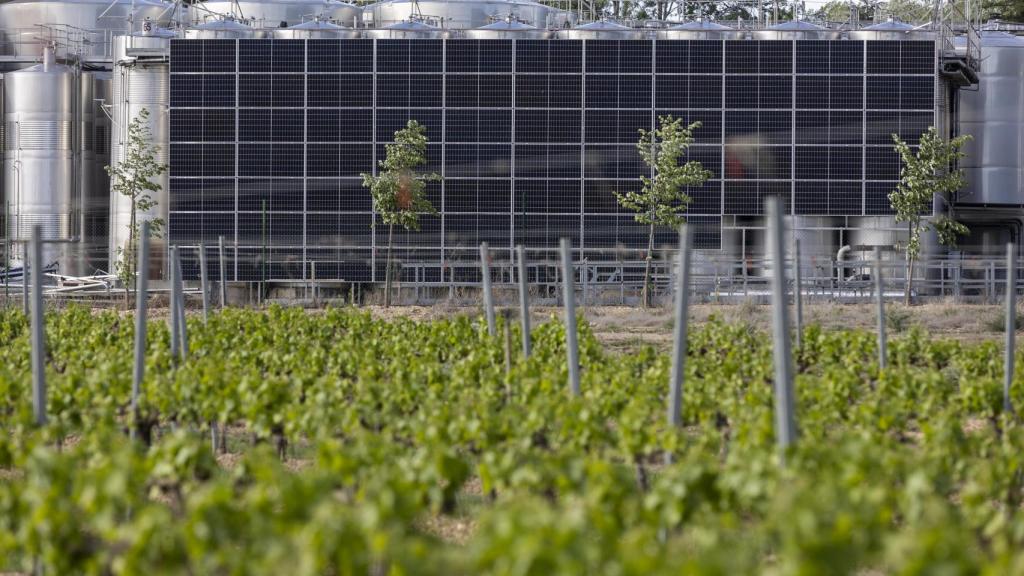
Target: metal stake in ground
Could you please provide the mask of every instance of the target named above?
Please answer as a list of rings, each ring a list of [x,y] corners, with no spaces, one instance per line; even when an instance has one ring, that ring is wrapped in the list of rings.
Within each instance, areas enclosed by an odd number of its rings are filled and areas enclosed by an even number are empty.
[[[42,292],[43,276],[41,227],[34,224],[31,234],[31,265],[35,275],[32,288],[32,305],[30,321],[31,337],[32,396],[34,421],[37,426],[44,426],[47,422],[45,368],[44,360],[45,356],[44,313]]]
[[[1010,391],[1015,370],[1015,342],[1016,320],[1016,279],[1017,273],[1016,268],[1015,245],[1011,243],[1007,243],[1007,273],[1006,290],[1005,351],[1003,396],[1004,412],[1013,413],[1013,408],[1010,397]]]
[[[174,263],[176,273],[177,293],[178,301],[177,305],[178,321],[178,327],[180,331],[180,359],[185,362],[189,352],[185,306],[183,277],[179,251],[176,251]]]
[[[205,245],[200,242],[199,249],[200,278],[203,314],[203,318],[204,324],[208,319],[208,309],[209,307],[208,288],[207,262]]]
[[[29,290],[28,285],[30,274],[29,258],[23,258],[22,275],[22,298],[23,312],[25,316],[28,316],[30,311],[29,296]]]
[[[877,306],[877,329],[878,333],[877,338],[879,368],[884,370],[887,366],[887,342],[884,303],[884,294],[883,290],[884,286],[882,274],[881,253],[880,248],[876,246],[873,253],[874,263],[874,268],[873,272]]]
[[[171,339],[171,359],[172,363],[176,363],[179,355],[180,343],[179,339],[180,333],[178,324],[179,318],[177,308],[179,300],[178,295],[177,269],[174,264],[177,260],[177,247],[172,245],[169,249],[170,262],[168,268],[169,268],[171,289],[169,301],[169,308]]]
[[[567,238],[561,238],[560,243],[562,266],[563,292],[564,301],[566,341],[568,362],[569,384],[571,392],[574,396],[580,396],[580,384],[578,350],[576,327],[576,316],[574,296],[575,291],[571,247],[571,241]]]
[[[771,258],[773,264],[772,277],[773,336],[774,350],[776,437],[784,459],[785,450],[797,440],[797,431],[794,411],[793,376],[788,312],[784,240],[783,206],[780,198],[773,197],[766,200],[769,232],[769,243]]]
[[[134,351],[134,364],[131,397],[131,410],[133,421],[130,427],[129,438],[134,439],[139,416],[138,411],[138,400],[145,369],[145,352],[147,337],[147,300],[148,286],[149,222],[144,220],[141,226],[139,238],[137,262],[136,313]]]
[[[485,312],[488,328],[489,335],[493,338],[496,334],[495,317],[491,287],[491,280],[489,266],[488,244],[485,242],[480,245],[480,262],[482,278],[482,287]]]
[[[530,317],[528,298],[528,286],[527,269],[525,261],[525,247],[519,244],[516,249],[518,263],[519,285],[519,294],[521,315],[522,344],[524,357],[529,357],[531,350]]]
[[[220,306],[222,310],[227,305],[226,270],[224,240],[224,236],[219,236],[218,239],[219,265],[219,273],[220,281],[219,285],[220,291]]]
[[[688,307],[689,297],[690,271],[690,234],[689,227],[684,224],[680,228],[677,280],[675,291],[675,319],[673,353],[668,410],[668,422],[671,427],[681,426],[682,393],[685,375],[685,366],[687,346]]]
[[[796,322],[795,331],[796,347],[798,351],[802,349],[802,326],[803,322],[802,289],[801,262],[800,239],[794,239],[794,286],[795,324]]]

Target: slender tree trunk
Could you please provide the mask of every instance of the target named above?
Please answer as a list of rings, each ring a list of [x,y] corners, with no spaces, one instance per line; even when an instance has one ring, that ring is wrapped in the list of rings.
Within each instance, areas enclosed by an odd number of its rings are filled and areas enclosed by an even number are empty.
[[[653,221],[649,226],[648,246],[645,261],[645,269],[642,294],[642,302],[644,308],[648,308],[651,303],[651,272],[654,243],[654,225]]]
[[[392,251],[393,229],[393,224],[389,224],[387,249],[386,258],[385,285],[385,292],[384,305],[386,308],[390,306],[391,298]]]

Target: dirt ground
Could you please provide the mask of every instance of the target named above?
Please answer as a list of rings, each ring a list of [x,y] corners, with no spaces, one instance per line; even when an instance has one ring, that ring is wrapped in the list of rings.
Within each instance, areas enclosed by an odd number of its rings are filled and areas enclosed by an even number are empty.
[[[891,303],[887,305],[887,325],[890,334],[897,336],[917,325],[934,337],[976,342],[1002,337],[1005,309],[1001,306],[950,303],[927,303],[910,307]],[[667,348],[671,340],[673,323],[672,312],[667,308],[654,308],[647,310],[631,307],[603,306],[580,309],[601,341],[610,349],[625,352],[645,344]],[[817,324],[827,329],[875,329],[876,312],[873,304],[816,304],[804,305],[804,325]],[[700,325],[715,316],[729,322],[741,322],[766,331],[770,330],[771,306],[747,302],[739,304],[699,304],[691,306],[690,325]],[[455,307],[441,304],[429,307],[368,307],[372,314],[380,318],[405,317],[424,320],[447,317],[459,314],[481,314],[479,307]],[[535,323],[546,321],[552,317],[560,318],[561,308],[536,308],[531,315]]]

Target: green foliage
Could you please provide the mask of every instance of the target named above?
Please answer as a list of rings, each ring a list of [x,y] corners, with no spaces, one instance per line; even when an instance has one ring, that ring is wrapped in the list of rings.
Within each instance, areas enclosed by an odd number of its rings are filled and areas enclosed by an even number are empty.
[[[902,164],[899,184],[888,196],[897,221],[908,223],[909,233],[908,241],[905,248],[908,259],[915,259],[919,253],[921,232],[930,227],[936,231],[941,242],[948,245],[955,245],[957,237],[968,232],[965,226],[946,217],[939,217],[929,221],[923,220],[923,215],[931,211],[933,197],[938,195],[948,201],[950,197],[965,185],[964,172],[955,166],[964,156],[961,147],[972,138],[968,134],[947,140],[939,136],[935,128],[931,128],[921,136],[917,152],[893,133],[896,152],[900,155]]]
[[[427,144],[426,127],[411,119],[405,128],[395,132],[395,142],[385,146],[386,155],[384,160],[379,161],[380,172],[378,176],[362,173],[364,187],[370,189],[374,209],[386,225],[398,225],[407,230],[418,230],[420,214],[437,214],[434,207],[425,196],[427,182],[439,180],[440,176],[433,173],[421,173],[417,170],[427,164]]]
[[[156,179],[168,171],[167,165],[158,162],[159,146],[151,143],[152,135],[146,122],[149,116],[149,111],[143,107],[136,117],[131,120],[127,128],[127,139],[125,145],[125,157],[115,166],[107,165],[105,169],[111,178],[111,189],[116,193],[128,198],[131,204],[130,220],[127,226],[129,233],[126,245],[117,247],[118,256],[115,265],[116,274],[124,286],[129,287],[134,285],[137,260],[137,238],[140,231],[139,212],[146,213],[156,207],[156,201],[151,197],[162,190]],[[164,223],[162,218],[148,218],[151,238],[161,238]]]
[[[583,396],[575,399],[567,392],[563,325],[554,320],[536,326],[531,358],[516,357],[506,378],[501,339],[488,338],[485,322],[460,315],[430,322],[386,321],[339,308],[312,315],[298,309],[226,310],[190,324],[194,354],[176,370],[170,370],[169,335],[163,321],[150,324],[141,409],[160,424],[156,441],[148,448],[128,440],[133,323],[129,317],[75,307],[46,315],[50,425],[32,429],[28,322],[18,309],[0,312],[0,572],[64,574],[464,574],[509,575],[590,574],[1013,574],[1024,565],[1024,427],[1002,411],[1000,347],[931,339],[915,328],[890,342],[890,368],[878,372],[873,332],[806,329],[795,390],[802,437],[782,468],[773,437],[771,339],[761,332],[713,320],[690,331],[682,430],[668,426],[664,414],[670,360],[648,346],[625,356],[605,352],[585,322],[579,322]],[[219,461],[209,449],[207,423],[214,419],[256,444]],[[298,459],[282,462],[264,442],[279,433],[289,440]],[[1024,400],[1024,373],[1018,373],[1010,393],[1018,407]],[[437,526],[469,526],[462,542],[447,537]]]
[[[636,213],[635,221],[652,226],[665,226],[676,227],[685,222],[685,212],[691,200],[683,188],[690,186],[699,186],[714,175],[697,161],[682,161],[693,140],[692,132],[701,126],[700,121],[684,126],[682,120],[668,115],[659,118],[659,127],[652,131],[639,129],[640,137],[636,147],[644,163],[653,169],[654,177],[640,175],[642,187],[640,192],[615,193],[616,199],[621,206]]]

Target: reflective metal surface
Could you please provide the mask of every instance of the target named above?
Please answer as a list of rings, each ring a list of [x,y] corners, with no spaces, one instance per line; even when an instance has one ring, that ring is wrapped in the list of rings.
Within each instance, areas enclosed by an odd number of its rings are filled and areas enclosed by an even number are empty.
[[[973,140],[964,147],[967,157],[961,164],[965,171],[968,183],[965,191],[958,196],[957,204],[1024,204],[1024,39],[1004,32],[986,31],[981,33],[981,59],[980,82],[977,91],[960,91],[960,133],[973,135]]]
[[[599,39],[622,40],[633,40],[642,39],[644,35],[643,31],[635,29],[607,20],[602,20],[578,26],[568,30],[561,30],[557,32],[557,38],[582,40]]]
[[[169,157],[169,60],[159,55],[169,53],[170,38],[158,36],[135,36],[115,36],[114,43],[115,66],[112,76],[112,111],[114,130],[111,143],[111,164],[117,166],[125,156],[128,126],[144,108],[148,113],[147,126],[153,144],[157,146],[157,162],[167,165]],[[112,191],[110,195],[109,244],[109,256],[112,268],[119,251],[128,243],[131,214],[131,199]],[[151,195],[156,204],[152,210],[137,213],[137,221],[159,218],[163,220],[165,233],[168,221],[168,204],[169,174],[166,172],[156,180],[161,190]],[[166,233],[163,238],[153,238],[150,243],[151,261],[151,277],[159,277],[157,271],[163,269]]]
[[[76,76],[72,68],[54,63],[52,52],[47,51],[42,64],[4,75],[5,126],[4,185],[11,206],[7,232],[13,240],[29,240],[33,225],[41,226],[43,240],[73,241],[76,231],[76,208],[74,204],[74,116],[76,92]],[[75,249],[73,244],[45,244],[44,249],[44,266],[58,262],[62,271],[68,268],[68,257]],[[24,258],[24,244],[15,248],[15,260]]]
[[[360,32],[354,29],[341,26],[328,22],[316,20],[312,20],[297,25],[282,29],[277,29],[273,30],[273,37],[280,39],[323,39],[356,38],[360,37]]]
[[[417,21],[411,20],[393,24],[384,28],[373,29],[364,31],[363,35],[370,38],[389,39],[442,38],[446,33],[439,28]]]
[[[848,35],[851,40],[929,40],[934,39],[935,35],[932,31],[919,28],[909,24],[890,18],[889,20],[857,30],[850,31]]]
[[[549,38],[551,34],[547,30],[543,30],[522,22],[508,18],[508,19],[492,23],[485,26],[464,32],[465,37],[473,39],[542,39]]]
[[[97,270],[108,271],[108,228],[110,193],[109,178],[105,169],[110,160],[110,119],[100,106],[110,100],[111,73],[107,72],[85,71],[80,74],[78,137],[78,213],[81,247],[73,273],[79,275],[93,275]]]
[[[318,18],[348,27],[355,27],[361,19],[362,10],[358,6],[337,0],[245,0],[240,1],[220,0],[210,0],[199,4],[200,7],[222,16],[228,16],[251,23],[253,28],[279,28],[297,25],[307,20]],[[194,13],[203,19],[218,19],[214,16],[204,15],[198,10]]]
[[[249,38],[254,36],[256,31],[253,28],[232,20],[212,20],[185,30],[185,37],[189,39],[230,39]],[[117,55],[116,41],[115,43],[115,59]]]
[[[761,30],[752,31],[752,38],[759,40],[835,40],[841,37],[841,31],[828,29],[802,20],[796,20],[779,23]]]
[[[445,29],[460,30],[479,28],[497,20],[502,20],[510,16],[532,26],[546,29],[550,10],[547,6],[526,0],[420,0],[413,2],[406,0],[385,0],[365,7],[363,15],[364,25],[380,28],[401,22],[413,16],[424,19]]]
[[[655,32],[658,39],[673,40],[707,40],[730,39],[738,40],[745,38],[745,31],[705,20],[699,20],[682,24]]]

